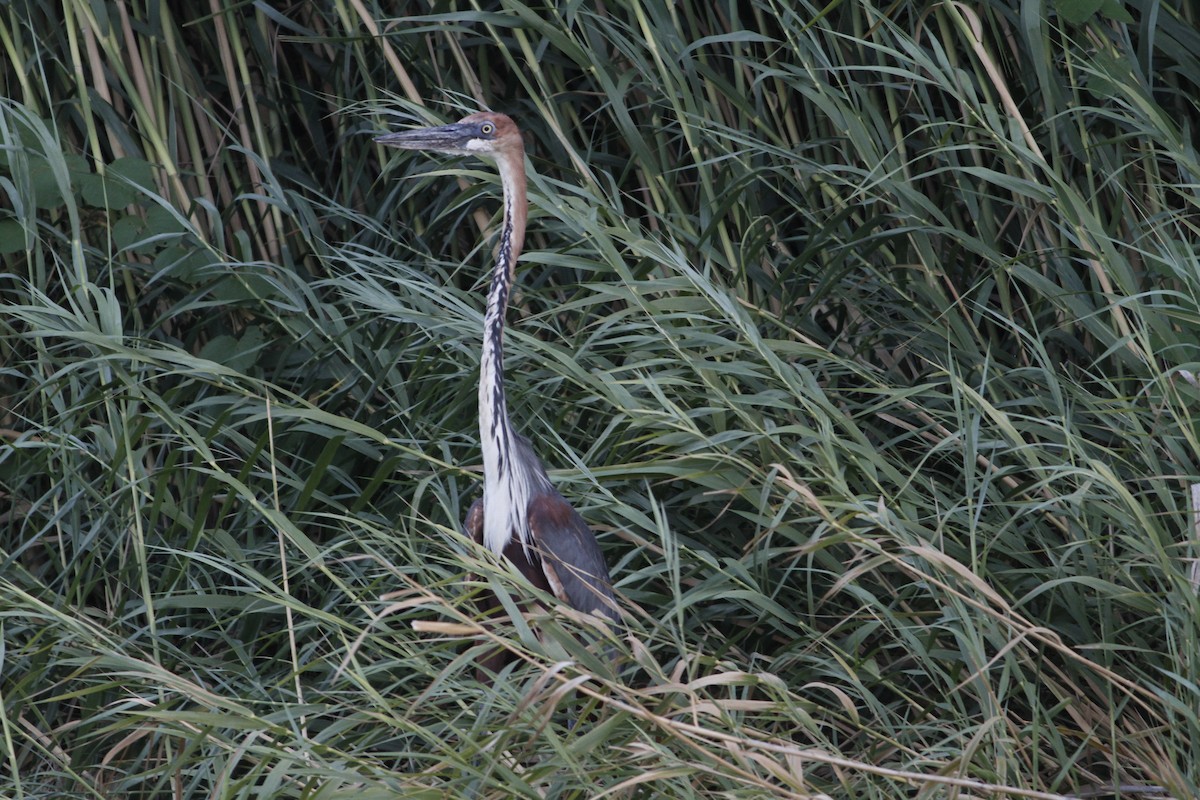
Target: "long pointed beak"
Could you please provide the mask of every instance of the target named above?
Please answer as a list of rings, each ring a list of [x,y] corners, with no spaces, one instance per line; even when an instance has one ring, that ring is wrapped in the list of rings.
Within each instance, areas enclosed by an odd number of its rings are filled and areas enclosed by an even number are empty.
[[[470,137],[471,127],[456,123],[448,125],[390,133],[375,137],[373,141],[387,146],[410,150],[426,150],[450,153],[462,152],[464,143]]]

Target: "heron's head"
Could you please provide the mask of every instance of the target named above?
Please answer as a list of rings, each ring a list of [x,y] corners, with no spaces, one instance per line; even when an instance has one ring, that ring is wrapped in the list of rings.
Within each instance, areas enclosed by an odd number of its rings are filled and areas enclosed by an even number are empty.
[[[470,115],[453,124],[391,133],[376,137],[374,141],[384,145],[411,150],[423,150],[451,154],[463,154],[495,158],[512,153],[518,154],[522,153],[522,141],[519,129],[509,117],[500,113],[484,112]]]

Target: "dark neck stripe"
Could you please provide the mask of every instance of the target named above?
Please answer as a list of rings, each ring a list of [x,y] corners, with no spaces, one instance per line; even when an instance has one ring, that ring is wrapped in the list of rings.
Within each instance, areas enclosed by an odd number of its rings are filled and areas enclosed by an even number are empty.
[[[508,470],[511,444],[510,424],[507,412],[504,369],[503,344],[506,311],[511,284],[511,242],[512,226],[506,213],[493,274],[489,289],[485,314],[485,341],[484,357],[491,359],[490,371],[491,385],[484,389],[492,405],[491,430],[480,432],[495,442],[500,456],[498,477],[503,477]]]

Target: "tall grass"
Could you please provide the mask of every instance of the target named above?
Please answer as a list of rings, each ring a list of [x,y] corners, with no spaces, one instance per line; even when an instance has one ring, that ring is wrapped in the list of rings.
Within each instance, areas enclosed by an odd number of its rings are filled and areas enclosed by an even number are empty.
[[[1200,795],[1200,638],[1190,486],[1200,483],[1196,419],[1200,354],[1199,35],[1191,6],[1134,1],[1100,9],[973,4],[615,3],[547,8],[518,3],[380,4],[65,3],[12,2],[0,10],[6,100],[0,101],[0,349],[0,796],[15,797],[1179,797]],[[626,611],[614,668],[585,643],[604,634],[553,603],[498,627],[479,627],[470,600],[485,585],[507,601],[531,591],[456,532],[479,479],[474,400],[482,306],[499,186],[487,165],[385,154],[370,133],[457,116],[483,106],[518,117],[531,154],[531,224],[507,341],[511,412],[600,537]],[[499,644],[518,662],[491,687],[477,681],[473,659]]]

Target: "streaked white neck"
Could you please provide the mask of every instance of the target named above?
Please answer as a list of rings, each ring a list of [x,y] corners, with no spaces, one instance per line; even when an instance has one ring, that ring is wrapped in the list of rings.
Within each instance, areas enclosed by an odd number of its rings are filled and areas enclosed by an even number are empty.
[[[497,159],[504,191],[504,219],[486,306],[479,392],[479,414],[484,476],[484,544],[494,552],[501,555],[514,534],[528,547],[530,539],[527,514],[533,482],[522,459],[518,457],[515,434],[508,416],[504,384],[503,343],[505,316],[517,258],[523,245],[527,208],[523,154],[520,150]]]

